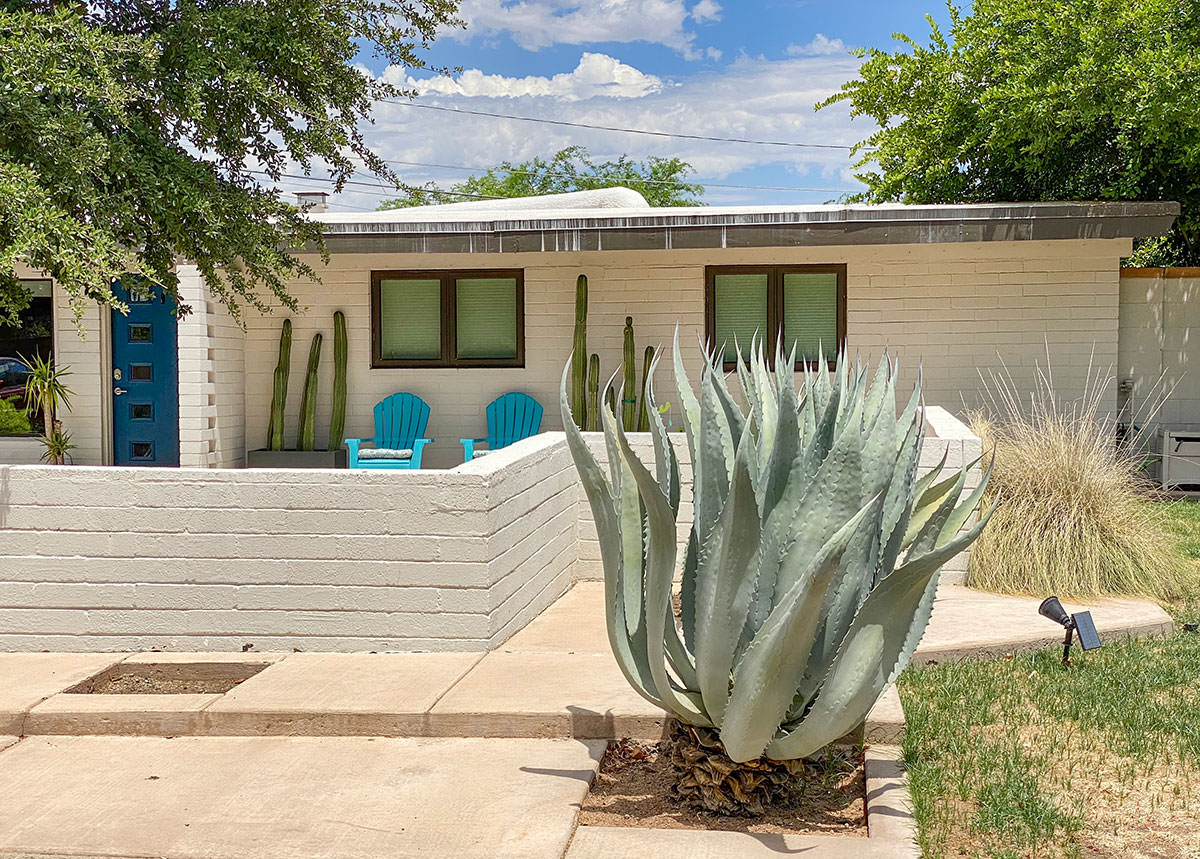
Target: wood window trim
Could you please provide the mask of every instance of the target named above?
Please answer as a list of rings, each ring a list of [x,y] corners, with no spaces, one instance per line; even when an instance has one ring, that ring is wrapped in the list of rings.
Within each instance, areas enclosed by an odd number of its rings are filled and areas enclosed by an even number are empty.
[[[371,369],[423,368],[524,368],[526,354],[524,273],[522,269],[454,269],[450,270],[383,270],[371,272]],[[491,359],[481,358],[464,359],[456,357],[457,345],[456,282],[460,279],[473,279],[477,278],[514,278],[516,283],[516,320],[517,352],[514,358]],[[441,293],[441,314],[440,327],[441,355],[435,358],[421,359],[404,359],[386,358],[382,356],[381,285],[384,280],[439,280]]]
[[[713,351],[720,347],[716,344],[715,293],[716,277],[725,274],[767,274],[767,324],[772,342],[777,342],[781,328],[783,314],[784,276],[788,274],[809,274],[832,273],[837,276],[836,313],[836,334],[837,348],[827,361],[829,368],[835,367],[837,353],[845,350],[847,317],[846,312],[847,282],[847,264],[837,264],[754,265],[755,264],[706,266],[704,306],[705,318],[705,341]],[[774,347],[765,350],[768,364],[774,366]],[[796,369],[812,366],[817,362],[798,360],[795,365]],[[725,370],[734,370],[738,364],[733,361],[725,361]]]

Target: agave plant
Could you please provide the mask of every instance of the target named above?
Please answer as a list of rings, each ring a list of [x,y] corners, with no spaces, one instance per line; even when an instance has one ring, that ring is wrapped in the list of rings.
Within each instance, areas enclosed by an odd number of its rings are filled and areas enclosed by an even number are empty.
[[[602,409],[608,469],[601,468],[571,419],[564,372],[561,405],[567,440],[595,516],[604,569],[608,636],[618,664],[634,690],[675,718],[676,795],[719,813],[755,813],[786,791],[799,762],[854,730],[907,664],[930,618],[939,568],[978,536],[991,511],[971,525],[987,479],[964,497],[969,464],[943,478],[944,461],[920,479],[916,475],[923,437],[919,379],[906,406],[896,415],[896,366],[885,358],[873,373],[839,355],[835,370],[805,370],[797,392],[794,359],[777,354],[773,373],[758,343],[737,367],[744,406],[729,391],[719,356],[707,355],[697,395],[687,376],[675,336],[675,375],[693,467],[693,518],[679,573],[680,616],[673,611],[680,487],[679,464],[657,408],[649,408],[654,471],[635,454],[619,419]],[[654,404],[653,366],[646,392]]]

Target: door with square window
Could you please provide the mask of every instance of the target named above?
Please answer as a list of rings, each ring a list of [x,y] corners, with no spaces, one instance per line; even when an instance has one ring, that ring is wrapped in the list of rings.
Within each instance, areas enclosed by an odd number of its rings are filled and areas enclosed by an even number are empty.
[[[161,288],[142,281],[131,281],[129,285],[114,284],[114,292],[129,304],[129,315],[112,312],[112,365],[113,463],[122,466],[179,466],[177,317],[175,302]]]

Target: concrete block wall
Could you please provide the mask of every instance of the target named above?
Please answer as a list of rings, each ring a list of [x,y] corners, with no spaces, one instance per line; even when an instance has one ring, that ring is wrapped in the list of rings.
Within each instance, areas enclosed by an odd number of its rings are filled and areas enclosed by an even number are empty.
[[[577,482],[562,435],[532,438],[452,472],[303,471],[0,467],[0,650],[241,650],[247,643],[257,650],[482,650],[497,646],[560,595],[572,581],[577,542]]]
[[[178,328],[180,423],[180,464],[184,467],[234,468],[245,464],[245,374],[244,331],[222,303],[210,294],[195,266],[186,265],[179,268],[181,302],[191,307],[191,313],[180,322]]]
[[[946,474],[978,459],[981,452],[981,441],[969,428],[944,408],[932,406],[925,409],[926,435],[920,455],[918,474],[924,474],[936,467],[945,455]],[[575,575],[581,579],[599,579],[604,576],[593,514],[580,484],[578,490],[580,502],[579,525],[579,558]],[[681,482],[681,499],[677,532],[677,544],[680,548],[680,563],[692,521],[692,483],[693,475],[690,451],[684,433],[671,433],[670,437],[680,464]],[[631,447],[653,473],[655,467],[649,434],[630,434]],[[968,568],[969,549],[950,559],[942,571],[958,581]],[[608,460],[602,433],[585,433],[589,448],[603,467],[607,468]],[[968,490],[978,487],[981,471],[976,465],[968,474],[966,485]]]

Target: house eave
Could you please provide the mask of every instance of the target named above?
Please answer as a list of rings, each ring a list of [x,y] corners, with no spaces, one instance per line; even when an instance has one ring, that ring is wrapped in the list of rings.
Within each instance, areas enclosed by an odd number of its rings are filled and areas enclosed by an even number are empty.
[[[1137,238],[1167,233],[1181,211],[1175,202],[1058,202],[1038,203],[907,206],[718,207],[663,209],[600,209],[498,214],[486,219],[464,211],[461,218],[422,218],[419,209],[389,213],[318,215],[330,252],[497,253],[821,246]]]

